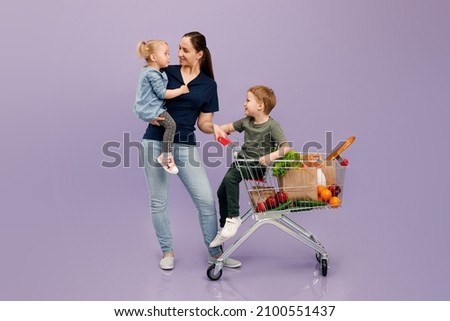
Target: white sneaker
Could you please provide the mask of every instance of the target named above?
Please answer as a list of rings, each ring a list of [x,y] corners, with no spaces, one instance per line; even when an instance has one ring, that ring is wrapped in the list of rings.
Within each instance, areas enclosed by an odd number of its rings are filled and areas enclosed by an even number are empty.
[[[231,218],[226,218],[226,222],[220,233],[222,237],[227,239],[233,237],[236,233],[241,224],[241,220],[240,217],[233,217]]]
[[[162,153],[157,159],[158,163],[160,163],[164,169],[166,171],[171,174],[176,174],[178,173],[178,169],[173,160],[172,158],[171,161],[171,165],[163,165],[162,160],[162,155],[163,157]]]
[[[221,230],[223,229],[220,229],[217,234],[216,236],[210,244],[209,247],[214,247],[218,246],[222,244],[227,240],[230,238],[226,238],[221,235]]]

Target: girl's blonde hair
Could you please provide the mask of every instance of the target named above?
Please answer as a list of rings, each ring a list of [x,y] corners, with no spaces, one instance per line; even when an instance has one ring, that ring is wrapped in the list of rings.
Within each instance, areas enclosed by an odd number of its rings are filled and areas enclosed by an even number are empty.
[[[141,41],[137,44],[136,48],[136,52],[137,56],[144,59],[148,62],[149,62],[150,56],[151,54],[156,53],[155,52],[157,48],[160,44],[164,44],[168,45],[166,41],[160,40],[150,40],[148,41]]]

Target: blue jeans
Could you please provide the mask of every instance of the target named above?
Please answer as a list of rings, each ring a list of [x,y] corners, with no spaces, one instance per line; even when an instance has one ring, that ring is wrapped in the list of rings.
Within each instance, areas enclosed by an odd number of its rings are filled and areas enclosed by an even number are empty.
[[[209,254],[214,255],[221,253],[220,247],[209,248],[209,244],[213,240],[217,233],[217,221],[214,195],[204,169],[202,165],[200,156],[196,146],[183,144],[173,144],[173,154],[175,162],[179,170],[178,176],[189,193],[198,211],[199,220],[204,242],[208,250]],[[144,168],[149,194],[152,221],[160,247],[163,253],[173,252],[173,238],[171,233],[169,216],[167,211],[168,197],[168,177],[173,175],[167,173],[155,159],[161,154],[162,142],[160,141],[142,139],[141,159],[144,163]]]

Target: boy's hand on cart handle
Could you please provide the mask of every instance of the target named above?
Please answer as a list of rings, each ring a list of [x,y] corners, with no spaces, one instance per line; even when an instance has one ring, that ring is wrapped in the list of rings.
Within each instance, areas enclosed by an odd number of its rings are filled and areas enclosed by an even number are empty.
[[[264,166],[269,166],[272,162],[271,157],[270,159],[270,154],[266,154],[268,155],[261,156],[259,159],[259,163]]]

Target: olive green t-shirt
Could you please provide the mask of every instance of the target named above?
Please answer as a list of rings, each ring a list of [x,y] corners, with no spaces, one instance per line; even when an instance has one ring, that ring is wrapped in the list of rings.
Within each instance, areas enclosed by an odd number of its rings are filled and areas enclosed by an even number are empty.
[[[241,147],[240,158],[258,158],[264,155],[266,155],[278,149],[281,144],[287,142],[282,129],[278,122],[277,122],[269,116],[269,120],[261,124],[255,124],[252,117],[246,117],[233,122],[233,126],[236,131],[240,132],[244,131],[244,143]]]

